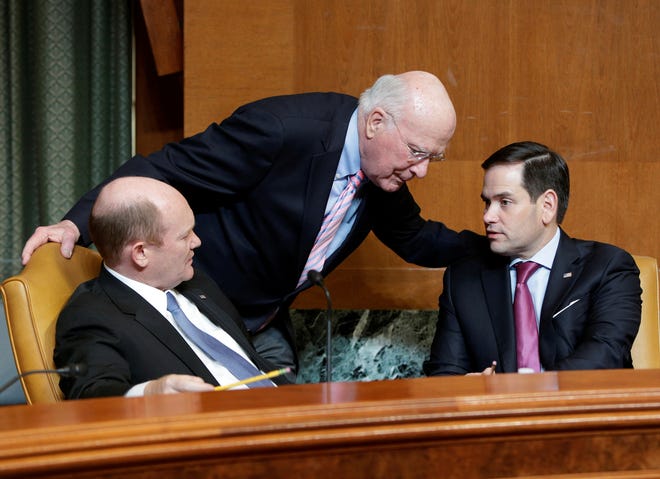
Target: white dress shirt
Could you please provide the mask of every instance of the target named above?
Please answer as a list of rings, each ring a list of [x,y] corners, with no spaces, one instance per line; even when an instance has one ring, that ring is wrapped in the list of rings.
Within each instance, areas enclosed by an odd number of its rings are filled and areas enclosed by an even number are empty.
[[[193,342],[180,330],[171,314],[167,309],[167,303],[166,292],[126,277],[103,264],[107,271],[120,281],[138,294],[161,314],[176,330],[182,337],[221,385],[231,384],[239,380],[221,364],[210,357]],[[214,337],[243,357],[248,361],[252,362],[238,343],[220,327],[211,322],[204,314],[200,312],[196,305],[175,290],[170,290],[175,297],[182,311],[195,326]],[[133,386],[125,395],[126,397],[143,396],[146,382]],[[233,389],[247,389],[244,384]]]
[[[517,274],[514,265],[522,261],[532,261],[542,265],[529,278],[527,282],[534,306],[536,315],[537,328],[539,327],[541,310],[549,279],[551,269],[558,247],[560,235],[560,231],[558,227],[554,236],[543,248],[532,257],[526,260],[519,258],[514,258],[509,265],[512,298],[514,298],[515,292]]]

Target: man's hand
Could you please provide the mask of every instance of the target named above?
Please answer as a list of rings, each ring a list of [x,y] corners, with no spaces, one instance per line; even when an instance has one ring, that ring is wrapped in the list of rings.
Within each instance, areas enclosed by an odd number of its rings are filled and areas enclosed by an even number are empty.
[[[495,375],[496,373],[496,369],[497,363],[496,361],[492,361],[491,366],[490,366],[486,368],[481,372],[475,373],[470,373],[466,374],[467,376],[474,375]]]
[[[27,264],[31,256],[38,247],[48,242],[56,242],[61,244],[60,252],[66,258],[70,258],[72,254],[74,246],[80,236],[79,228],[70,220],[64,220],[59,223],[48,226],[41,226],[37,228],[33,234],[27,241],[22,252],[22,265]]]
[[[144,395],[165,394],[171,394],[183,392],[197,392],[214,391],[214,386],[205,382],[202,378],[188,375],[170,374],[162,377],[156,380],[149,381],[145,387],[144,391]]]

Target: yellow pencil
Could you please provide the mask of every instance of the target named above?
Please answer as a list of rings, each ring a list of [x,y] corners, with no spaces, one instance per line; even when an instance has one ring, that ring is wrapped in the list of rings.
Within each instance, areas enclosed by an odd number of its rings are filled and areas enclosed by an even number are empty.
[[[276,377],[287,373],[291,371],[291,367],[287,367],[267,373],[251,377],[237,382],[222,386],[215,387],[215,391],[221,391],[231,389],[238,386]]]

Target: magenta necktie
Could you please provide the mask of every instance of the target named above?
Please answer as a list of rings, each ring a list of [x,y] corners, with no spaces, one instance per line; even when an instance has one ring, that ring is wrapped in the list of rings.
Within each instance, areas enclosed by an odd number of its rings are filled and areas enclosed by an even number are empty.
[[[516,342],[517,364],[518,368],[530,368],[537,372],[540,372],[540,364],[538,346],[538,331],[534,306],[530,292],[526,283],[528,279],[541,265],[530,261],[528,262],[520,262],[515,265],[517,275],[514,302],[514,312],[516,336]]]
[[[349,177],[347,184],[334,205],[324,219],[303,271],[298,282],[298,287],[306,280],[308,272],[313,269],[321,271],[324,265],[327,255],[327,251],[360,185],[363,181],[365,176],[362,170],[358,170],[355,174]]]

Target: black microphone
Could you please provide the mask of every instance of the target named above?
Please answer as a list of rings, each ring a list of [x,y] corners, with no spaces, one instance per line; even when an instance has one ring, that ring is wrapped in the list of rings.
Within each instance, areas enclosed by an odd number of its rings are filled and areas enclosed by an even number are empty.
[[[312,269],[308,271],[307,278],[313,285],[317,285],[323,289],[327,302],[326,321],[327,319],[326,332],[327,336],[326,357],[326,382],[332,382],[332,326],[333,312],[330,294],[323,281],[323,278],[320,272]]]
[[[58,374],[64,377],[78,377],[86,374],[88,370],[87,364],[83,363],[72,363],[64,367],[56,369],[51,369],[33,370],[27,371],[16,376],[0,387],[0,393],[3,392],[20,379],[26,376],[34,374]]]

